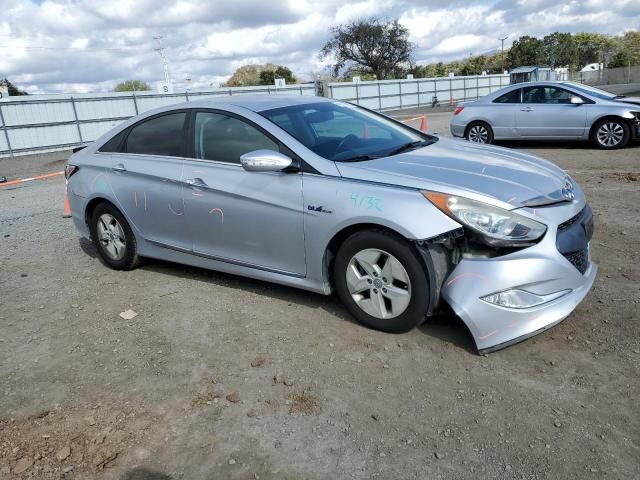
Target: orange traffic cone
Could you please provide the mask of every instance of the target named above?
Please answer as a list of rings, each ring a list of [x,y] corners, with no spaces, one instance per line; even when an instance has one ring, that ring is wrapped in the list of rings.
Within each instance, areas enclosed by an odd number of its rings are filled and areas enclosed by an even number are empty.
[[[72,217],[72,215],[69,202],[67,190],[67,181],[65,184],[64,206],[62,217],[64,218],[68,218]]]
[[[427,132],[427,121],[426,114],[423,114],[422,117],[420,127],[420,131],[425,132]]]

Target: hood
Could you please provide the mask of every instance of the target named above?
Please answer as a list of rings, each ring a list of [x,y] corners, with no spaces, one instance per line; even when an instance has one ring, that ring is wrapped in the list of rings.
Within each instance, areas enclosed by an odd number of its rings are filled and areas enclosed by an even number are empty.
[[[501,147],[478,145],[465,141],[440,138],[436,143],[410,152],[378,159],[354,163],[336,163],[342,176],[356,179],[430,190],[479,198],[504,208],[515,208],[523,206],[533,199],[540,205],[546,203],[540,198],[549,198],[547,204],[559,202],[558,195],[566,185],[567,176],[565,172],[551,163],[535,156]]]
[[[640,105],[640,97],[623,97],[621,98],[617,98],[613,100],[620,103],[624,103],[636,105]]]

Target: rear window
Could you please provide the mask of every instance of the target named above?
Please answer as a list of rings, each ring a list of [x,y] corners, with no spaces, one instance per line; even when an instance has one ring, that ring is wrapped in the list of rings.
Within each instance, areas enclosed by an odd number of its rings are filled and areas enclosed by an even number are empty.
[[[127,131],[126,129],[120,132],[105,143],[99,150],[101,152],[119,152],[125,136]]]
[[[521,89],[516,89],[501,96],[497,98],[492,102],[495,103],[520,103],[521,94],[520,96]]]
[[[181,112],[155,117],[145,121],[133,127],[128,135],[124,151],[127,153],[142,154],[165,156],[183,156],[183,136],[186,113]]]

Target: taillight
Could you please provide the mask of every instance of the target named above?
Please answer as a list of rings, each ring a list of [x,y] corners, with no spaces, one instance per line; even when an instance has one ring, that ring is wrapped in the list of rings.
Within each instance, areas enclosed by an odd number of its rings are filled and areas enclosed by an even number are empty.
[[[462,112],[464,108],[463,106],[459,106],[454,110],[453,114],[454,116]]]
[[[65,179],[67,179],[68,180],[72,175],[78,171],[78,167],[74,165],[68,164],[65,168]]]

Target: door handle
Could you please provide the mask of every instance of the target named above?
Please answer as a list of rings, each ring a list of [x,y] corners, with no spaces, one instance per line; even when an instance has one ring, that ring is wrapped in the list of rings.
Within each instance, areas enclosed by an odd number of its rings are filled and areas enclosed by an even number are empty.
[[[185,183],[195,187],[205,187],[208,185],[200,178],[197,177],[195,178],[185,180]]]
[[[526,112],[530,112],[534,110],[530,107],[527,107],[525,108],[520,109],[520,111]]]
[[[126,167],[121,163],[117,163],[119,164],[114,165],[111,167],[113,171],[120,172],[124,172],[126,171]]]

